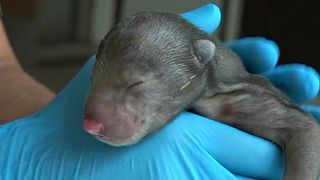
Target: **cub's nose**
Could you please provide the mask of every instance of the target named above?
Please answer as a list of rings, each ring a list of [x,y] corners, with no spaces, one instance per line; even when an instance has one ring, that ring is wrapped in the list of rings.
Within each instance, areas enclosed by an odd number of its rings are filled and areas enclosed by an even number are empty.
[[[100,130],[101,132],[103,128],[103,124],[97,121],[86,118],[84,120],[83,127],[86,131],[92,134],[99,134]]]

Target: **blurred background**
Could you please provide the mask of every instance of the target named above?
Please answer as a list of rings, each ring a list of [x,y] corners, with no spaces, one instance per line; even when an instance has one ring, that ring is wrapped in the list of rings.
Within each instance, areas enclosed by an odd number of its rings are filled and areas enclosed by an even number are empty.
[[[3,19],[10,40],[19,60],[25,69],[35,78],[56,92],[62,89],[79,70],[88,58],[94,54],[99,43],[111,27],[121,19],[142,10],[159,10],[174,13],[179,13],[194,9],[210,2],[217,3],[221,8],[223,17],[222,22],[217,34],[221,40],[226,41],[247,36],[263,36],[276,41],[279,45],[281,50],[280,63],[303,63],[314,67],[320,71],[320,48],[319,44],[320,36],[320,1],[316,0],[303,1],[297,0],[261,0],[257,1],[249,0],[218,0],[214,1],[202,0],[104,0],[0,0],[4,15]]]

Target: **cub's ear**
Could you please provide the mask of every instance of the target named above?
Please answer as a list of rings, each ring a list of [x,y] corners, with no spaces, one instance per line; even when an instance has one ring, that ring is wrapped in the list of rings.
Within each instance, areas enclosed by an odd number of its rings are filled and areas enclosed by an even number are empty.
[[[215,44],[209,40],[203,39],[199,39],[201,40],[197,40],[193,43],[193,47],[195,55],[200,63],[203,64],[205,64],[210,61],[213,57],[215,53]]]

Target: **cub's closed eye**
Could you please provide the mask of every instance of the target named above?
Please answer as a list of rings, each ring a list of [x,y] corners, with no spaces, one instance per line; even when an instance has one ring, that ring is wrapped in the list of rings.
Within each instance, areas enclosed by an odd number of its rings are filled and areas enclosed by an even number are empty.
[[[143,81],[139,81],[139,82],[132,84],[129,86],[128,85],[128,89],[132,88],[145,82]]]

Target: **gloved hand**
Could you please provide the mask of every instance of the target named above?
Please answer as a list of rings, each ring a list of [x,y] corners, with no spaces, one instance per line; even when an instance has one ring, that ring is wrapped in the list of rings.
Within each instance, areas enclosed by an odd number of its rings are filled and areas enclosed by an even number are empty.
[[[185,111],[171,123],[155,133],[147,137],[137,144],[129,147],[113,147],[96,140],[82,129],[85,94],[90,84],[89,79],[95,57],[91,57],[73,80],[65,87],[49,105],[40,112],[5,125],[0,126],[0,180],[19,179],[115,179],[234,179],[247,177],[263,179],[280,179],[284,166],[283,155],[280,149],[270,142],[225,125]],[[292,98],[301,102],[305,102],[314,98],[319,88],[318,74],[310,68],[300,65],[278,67],[274,68],[279,54],[277,46],[269,40],[258,38],[230,42],[230,46],[243,58],[249,70],[263,73],[286,91]],[[216,29],[220,21],[220,11],[215,5],[211,4],[183,15],[193,23],[210,33]],[[317,109],[315,114],[320,114]]]

